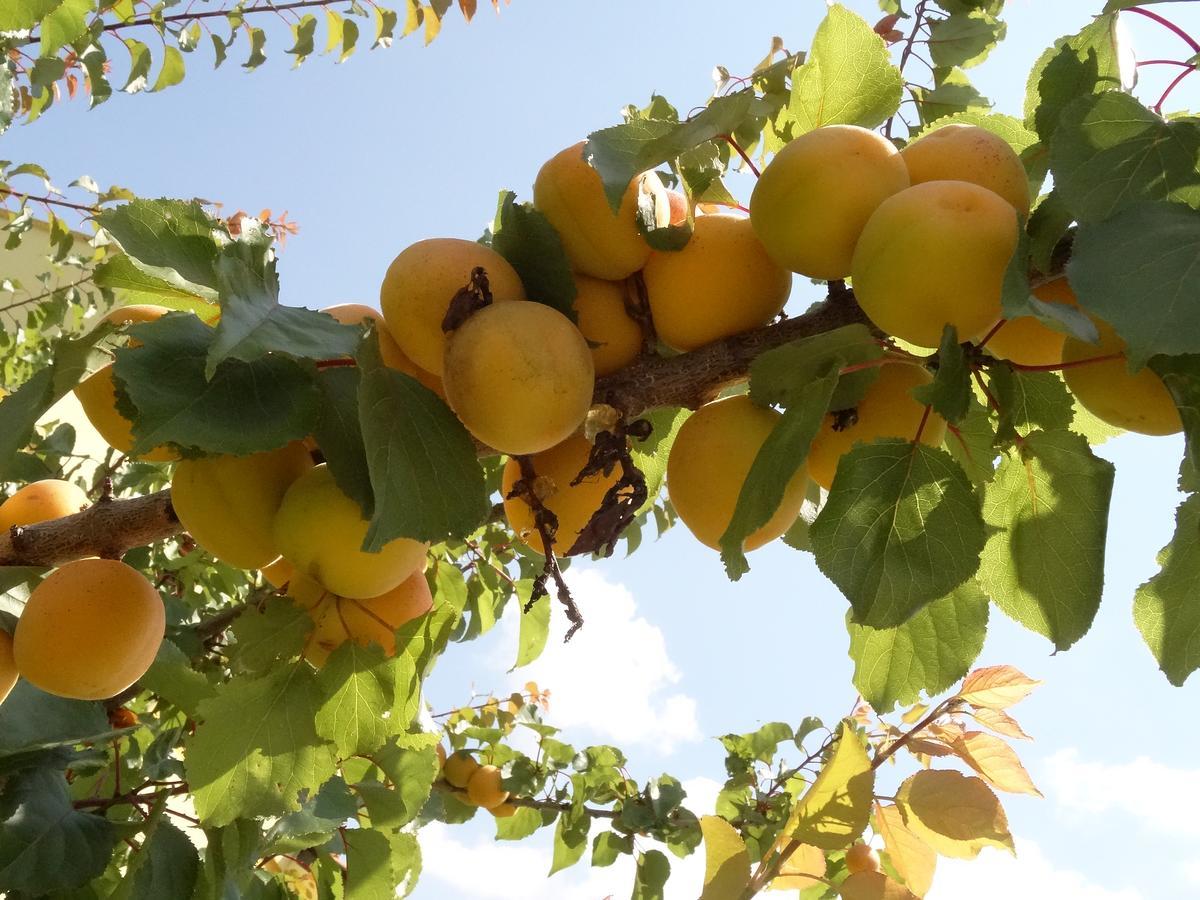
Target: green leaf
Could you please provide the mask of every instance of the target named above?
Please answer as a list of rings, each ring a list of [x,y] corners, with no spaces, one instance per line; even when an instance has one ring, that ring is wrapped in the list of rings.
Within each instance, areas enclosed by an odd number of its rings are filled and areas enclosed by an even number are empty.
[[[390,900],[397,896],[396,887],[397,881],[391,865],[391,843],[384,832],[376,829],[361,828],[346,831],[343,836],[346,848],[345,900]]]
[[[239,615],[232,628],[237,641],[234,647],[234,666],[244,671],[263,672],[278,668],[279,661],[295,659],[301,652],[307,638],[312,632],[314,623],[308,612],[287,598],[270,597],[264,608],[253,607]]]
[[[543,214],[530,203],[516,204],[514,192],[502,190],[492,228],[492,247],[511,264],[521,279],[528,299],[551,306],[575,321],[574,303],[576,288],[570,266],[558,234]]]
[[[1083,437],[1069,432],[1033,432],[1004,456],[992,482],[985,489],[984,518],[990,532],[977,579],[998,606],[1018,623],[1049,638],[1058,650],[1068,648],[1089,630],[1101,600],[1108,513],[1114,473],[1112,464],[1094,456]]]
[[[805,463],[812,440],[819,430],[838,381],[839,360],[833,360],[826,372],[801,391],[777,422],[757,453],[743,484],[729,524],[720,541],[722,560],[731,579],[736,580],[749,569],[744,552],[745,538],[769,522],[778,509],[793,478]]]
[[[0,31],[16,31],[31,30],[57,7],[62,0],[0,0]]]
[[[787,407],[799,397],[803,397],[809,384],[822,376],[832,362],[839,362],[844,367],[862,364],[882,358],[885,352],[866,325],[856,324],[842,327],[783,345],[762,354],[752,362],[750,372],[750,396],[759,406],[777,405]],[[841,377],[830,403],[831,409],[853,408],[878,375],[877,367],[868,367]]]
[[[591,863],[592,867],[606,867],[612,865],[623,854],[633,855],[633,845],[632,836],[623,834],[613,831],[604,831],[596,835],[593,844]]]
[[[986,97],[971,83],[968,74],[955,67],[939,79],[939,83],[932,89],[911,85],[909,89],[916,102],[923,133],[957,120],[964,116],[971,115],[982,117],[991,106],[991,101]]]
[[[163,47],[163,59],[161,68],[158,76],[151,91],[156,92],[181,83],[185,75],[185,65],[183,56],[179,49],[169,45]]]
[[[190,716],[195,716],[200,703],[214,695],[215,690],[206,677],[195,669],[191,660],[170,640],[163,640],[155,659],[148,670],[139,680],[140,686],[178,707]]]
[[[98,703],[66,699],[47,694],[21,678],[0,708],[0,759],[37,750],[61,746],[70,746],[87,739],[102,736],[111,731],[102,706]]]
[[[886,714],[898,705],[907,706],[917,701],[923,691],[930,698],[947,689],[965,675],[982,650],[987,628],[989,600],[973,581],[967,581],[948,595],[925,606],[904,624],[893,628],[877,629],[847,621],[850,638],[849,654],[854,663],[854,686],[877,713]]]
[[[39,55],[42,59],[55,56],[61,48],[73,42],[87,30],[87,16],[94,10],[95,4],[94,0],[61,0],[55,6],[41,21]]]
[[[191,897],[199,874],[199,857],[195,846],[186,834],[168,822],[160,820],[154,825],[154,831],[144,843],[139,854],[140,864],[132,879],[122,883],[122,890],[128,885],[128,892],[118,896],[132,900],[158,900],[158,898]]]
[[[1200,589],[1200,543],[1196,540],[1200,531],[1200,495],[1191,495],[1177,510],[1175,532],[1170,543],[1158,553],[1160,572],[1138,588],[1135,597],[1133,613],[1135,623],[1162,670],[1173,685],[1182,686],[1191,674],[1200,667],[1200,643],[1195,638],[1200,632],[1200,603],[1196,602]]]
[[[1170,200],[1200,207],[1200,123],[1184,120],[1167,123],[1128,94],[1114,91],[1079,98],[1064,109],[1050,145],[1050,163],[1056,190],[1079,223],[1100,222],[1129,207],[1145,201]]]
[[[630,900],[664,900],[664,886],[670,875],[670,864],[666,856],[659,850],[651,850],[638,856],[633,892]]]
[[[543,651],[548,640],[551,609],[551,602],[548,595],[543,595],[526,611],[523,607],[520,619],[518,645],[518,655],[512,669],[527,665],[537,659]]]
[[[572,866],[578,862],[587,848],[591,817],[581,811],[577,813],[568,810],[559,817],[554,837],[552,863],[548,875],[552,875],[561,870]]]
[[[393,722],[382,715],[393,707],[395,697],[395,672],[378,645],[361,646],[355,640],[348,640],[335,650],[316,677],[323,698],[314,723],[317,734],[333,744],[339,756],[344,758],[371,754],[406,723]]]
[[[267,60],[263,50],[266,40],[266,34],[263,29],[247,26],[250,44],[250,53],[246,62],[241,65],[248,70],[252,70],[263,64]]]
[[[335,831],[358,814],[358,801],[340,776],[334,776],[327,781],[314,796],[309,796],[297,811],[281,817],[273,824],[267,833],[265,846],[269,853],[291,853],[324,843],[332,836]]]
[[[1149,357],[1160,353],[1174,355],[1200,352],[1200,304],[1195,303],[1196,285],[1200,280],[1200,211],[1179,204],[1159,202],[1135,205],[1100,223],[1080,226],[1066,273],[1082,307],[1110,324],[1126,342],[1130,366],[1141,367]]]
[[[1006,24],[981,9],[964,13],[957,13],[935,22],[929,29],[928,43],[931,60],[936,67],[946,67],[961,66],[966,68],[979,64],[1006,34]]]
[[[1035,372],[1015,371],[1004,365],[994,365],[988,371],[990,388],[1001,410],[997,431],[1000,440],[1010,441],[1017,435],[1024,435],[1033,430],[1060,431],[1070,426],[1073,416],[1072,398],[1059,374],[1052,372]]]
[[[404,827],[416,817],[430,796],[432,786],[439,773],[439,766],[435,750],[431,747],[419,750],[410,750],[392,746],[375,755],[374,759],[391,786],[376,782],[358,782],[353,788],[362,796],[374,827],[392,829]]]
[[[373,513],[374,503],[361,428],[358,415],[358,395],[360,384],[360,374],[357,367],[337,366],[319,370],[316,379],[320,400],[314,437],[339,488],[359,505],[368,520]]]
[[[912,395],[919,403],[929,406],[946,421],[956,425],[966,416],[972,395],[971,371],[967,364],[963,346],[959,343],[955,328],[948,324],[944,330],[938,352],[938,365],[934,379],[931,383],[913,388]]]
[[[869,820],[874,789],[874,772],[861,739],[849,722],[843,722],[832,754],[815,780],[798,802],[785,829],[786,834],[805,843],[827,850],[844,849],[863,833]]]
[[[206,377],[207,358],[215,337],[212,330],[191,314],[171,313],[154,322],[132,326],[129,331],[142,345],[117,351],[113,373],[137,411],[133,428],[135,439],[134,452],[142,452],[168,442],[213,453],[243,454],[277,448],[311,433],[317,414],[318,395],[312,370],[284,357],[270,356],[249,363],[233,360],[223,363],[211,379]]]
[[[704,882],[700,900],[740,900],[749,884],[750,876],[750,855],[745,843],[738,831],[725,820],[717,816],[708,815],[700,817],[700,827],[703,834],[706,860]]]
[[[156,276],[150,275],[140,269],[127,255],[118,253],[104,260],[92,271],[92,280],[98,286],[118,291],[123,305],[134,303],[149,303],[164,306],[170,309],[193,312],[202,318],[212,319],[220,310],[203,297]]]
[[[1054,270],[1054,252],[1074,221],[1074,217],[1058,191],[1054,189],[1044,196],[1033,211],[1027,223],[1030,247],[1030,261],[1034,269],[1042,273]]]
[[[414,379],[382,365],[376,342],[364,342],[357,361],[362,374],[359,392],[359,414],[376,508],[362,549],[375,552],[393,538],[407,537],[419,540],[439,540],[449,536],[462,537],[472,532],[488,515],[490,503],[473,442],[460,422],[438,396]]]
[[[174,200],[137,200],[104,210],[96,216],[97,223],[109,233],[139,269],[188,293],[216,301],[217,282],[214,268],[219,252],[217,237],[219,225],[207,215],[199,203]]]
[[[149,48],[142,42],[134,38],[122,38],[122,42],[131,56],[127,80],[123,86],[121,91],[132,94],[145,90],[146,85],[153,61]]]
[[[201,723],[186,748],[185,765],[198,816],[208,825],[225,825],[240,817],[278,815],[298,809],[301,790],[315,791],[336,769],[336,757],[332,746],[321,738],[314,725],[323,698],[312,670],[305,664],[284,665],[262,678],[236,677],[221,685],[215,697],[200,704]]]
[[[222,255],[217,262],[216,269],[221,305],[221,316],[206,360],[205,377],[211,379],[221,363],[229,359],[253,362],[269,354],[279,354],[297,359],[326,360],[353,356],[362,336],[361,328],[342,324],[327,314],[298,307],[282,306],[278,300],[279,285],[274,262],[269,262],[264,273],[257,272],[254,265],[238,255]]]
[[[105,871],[117,841],[117,833],[112,824],[101,816],[76,810],[73,806],[66,780],[62,772],[49,769],[35,769],[9,777],[0,796],[0,890],[37,896],[80,886]]]
[[[816,31],[810,52],[804,64],[793,73],[791,96],[783,121],[795,124],[794,135],[832,124],[848,124],[871,128],[881,125],[898,110],[902,96],[902,76],[891,60],[889,51],[881,38],[864,19],[839,4],[834,4]]]
[[[225,900],[246,895],[249,886],[255,879],[254,866],[260,856],[262,834],[260,822],[240,819],[223,828],[204,828],[207,844],[198,879],[194,900]]]
[[[1037,60],[1029,76],[1024,109],[1026,121],[1047,144],[1058,126],[1063,110],[1078,97],[1121,88],[1120,64],[1115,35],[1117,15],[1100,15],[1074,35],[1060,39]]]
[[[952,431],[948,429],[943,446],[963,469],[974,484],[981,485],[990,480],[994,471],[996,453],[994,446],[996,436],[988,409],[974,396],[969,404],[966,416]]]
[[[1158,356],[1151,359],[1150,368],[1160,376],[1171,395],[1179,412],[1185,433],[1185,457],[1194,466],[1200,466],[1200,356],[1189,355],[1173,357]]]
[[[826,505],[810,529],[817,566],[845,593],[853,608],[855,621],[875,627],[899,626],[925,605],[949,593],[974,574],[985,539],[979,499],[965,473],[945,451],[901,440],[886,440],[857,446],[840,462]]]
[[[506,818],[496,819],[496,840],[522,840],[532,834],[545,825],[542,813],[535,809],[519,806],[514,814]]]

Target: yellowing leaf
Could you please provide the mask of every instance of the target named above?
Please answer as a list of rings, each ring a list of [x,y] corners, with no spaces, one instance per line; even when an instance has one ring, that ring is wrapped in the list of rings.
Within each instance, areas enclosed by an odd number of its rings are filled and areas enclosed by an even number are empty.
[[[1002,710],[1014,705],[1031,693],[1041,682],[1030,678],[1011,666],[1003,665],[978,669],[968,674],[964,680],[958,697],[974,706]]]
[[[778,874],[767,887],[771,890],[802,890],[816,885],[826,872],[827,865],[824,853],[820,848],[807,844],[800,844],[792,854],[781,866]]]
[[[739,900],[750,880],[750,856],[745,844],[738,832],[725,820],[716,816],[703,816],[699,821],[704,840],[706,861],[704,885],[700,900]]]
[[[992,735],[979,731],[965,732],[953,745],[958,756],[996,788],[1013,793],[1027,793],[1042,797],[1040,791],[1036,788],[1015,752],[1006,742]]]
[[[923,718],[929,707],[925,704],[918,703],[907,711],[901,716],[901,720],[906,724],[914,724]]]
[[[840,886],[839,892],[843,900],[919,900],[916,896],[901,884],[889,878],[881,872],[863,871],[849,876]]]
[[[441,17],[435,7],[424,7],[424,43],[427,46],[435,40],[441,29],[442,24]]]
[[[862,742],[849,723],[843,722],[837,744],[832,756],[798,804],[784,833],[801,841],[826,850],[842,849],[850,845],[865,830],[873,797],[874,772]]]
[[[999,734],[1014,738],[1028,740],[1033,740],[1010,715],[1003,711],[984,707],[973,710],[972,715],[979,724]]]
[[[894,805],[886,806],[876,803],[875,808],[874,829],[883,840],[888,860],[909,889],[919,896],[924,896],[930,889],[936,864],[936,852],[905,825],[900,810]]]
[[[922,840],[942,855],[966,859],[973,859],[984,846],[994,846],[1015,852],[1006,817],[997,797],[980,778],[967,776],[953,770],[930,770],[917,773],[902,783],[895,797],[905,825]]]

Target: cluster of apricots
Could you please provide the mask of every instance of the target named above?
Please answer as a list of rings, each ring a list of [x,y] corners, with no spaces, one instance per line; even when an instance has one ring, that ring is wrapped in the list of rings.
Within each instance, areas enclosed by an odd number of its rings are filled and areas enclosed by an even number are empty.
[[[510,800],[510,793],[501,787],[502,773],[497,766],[479,763],[470,752],[463,750],[456,751],[447,758],[441,744],[436,747],[441,766],[441,778],[453,789],[456,796],[465,803],[486,809],[499,819],[513,816],[517,808]]]

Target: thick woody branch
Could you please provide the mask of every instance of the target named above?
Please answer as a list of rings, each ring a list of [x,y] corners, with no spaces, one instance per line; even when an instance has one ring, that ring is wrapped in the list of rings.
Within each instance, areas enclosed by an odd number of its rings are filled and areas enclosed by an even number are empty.
[[[752,362],[762,353],[791,342],[848,325],[867,321],[851,292],[835,282],[828,298],[803,314],[669,358],[646,357],[615,374],[597,381],[593,402],[617,407],[629,421],[654,408],[673,406],[698,407],[728,385],[746,377]],[[14,528],[0,536],[0,566],[56,566],[88,555],[115,558],[132,548],[152,544],[183,531],[171,505],[169,490],[131,499],[106,499],[75,515],[35,525]]]

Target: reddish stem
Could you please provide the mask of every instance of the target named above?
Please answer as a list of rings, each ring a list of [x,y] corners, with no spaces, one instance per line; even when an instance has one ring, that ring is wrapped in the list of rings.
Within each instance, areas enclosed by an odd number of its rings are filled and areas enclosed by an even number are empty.
[[[931,406],[925,406],[923,414],[917,430],[912,442],[914,445],[920,442],[922,434],[931,413]]]
[[[1185,78],[1195,70],[1195,66],[1194,66],[1182,72],[1169,84],[1153,107],[1156,112],[1161,113],[1163,104],[1177,85]]]
[[[1008,320],[1002,317],[986,334],[976,345],[977,348],[982,349],[995,335],[1003,326]]]
[[[1189,34],[1173,22],[1166,18],[1158,14],[1142,8],[1134,6],[1127,9],[1126,11],[1139,14],[1156,22],[1167,28],[1173,32],[1188,44],[1196,53],[1200,53],[1200,43]]]
[[[1184,61],[1169,59],[1153,59],[1149,60],[1138,61],[1135,66],[1140,67],[1154,65],[1171,65],[1191,69],[1195,68],[1195,65]]]
[[[1009,362],[1012,368],[1021,371],[1058,371],[1096,363],[1120,359],[1124,358],[1124,352],[1093,357],[1072,361],[1054,364],[1038,365],[1028,365]]]
[[[728,143],[737,153],[743,160],[756,178],[760,176],[760,172],[746,152],[735,140],[730,134],[724,134],[719,136]]]

